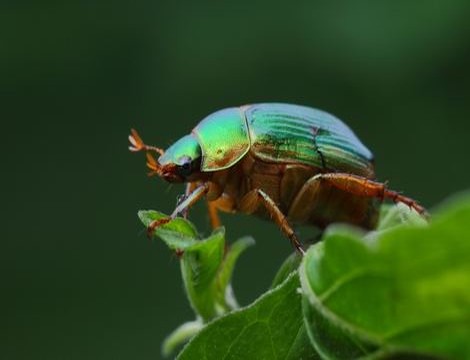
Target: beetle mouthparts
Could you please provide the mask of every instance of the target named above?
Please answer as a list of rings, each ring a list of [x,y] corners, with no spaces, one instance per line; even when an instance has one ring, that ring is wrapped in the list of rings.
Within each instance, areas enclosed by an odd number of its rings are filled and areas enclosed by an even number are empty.
[[[143,150],[147,152],[146,154],[147,160],[147,165],[152,171],[148,175],[150,176],[157,175],[161,177],[163,175],[163,171],[161,165],[157,161],[150,153],[151,150],[159,154],[160,156],[164,154],[164,150],[153,146],[146,145],[143,141],[140,136],[135,129],[131,129],[131,133],[128,138],[131,145],[128,149],[132,152],[138,152]]]
[[[161,165],[157,162],[157,161],[151,154],[147,152],[146,156],[147,158],[147,164],[146,162],[147,167],[151,170],[153,170],[148,173],[149,176],[152,176],[157,175],[161,177],[163,174]]]

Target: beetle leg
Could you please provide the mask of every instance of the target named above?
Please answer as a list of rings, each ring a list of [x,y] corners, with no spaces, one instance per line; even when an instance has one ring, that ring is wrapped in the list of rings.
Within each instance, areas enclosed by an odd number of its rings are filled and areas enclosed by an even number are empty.
[[[180,195],[178,196],[176,206],[177,207],[187,198],[188,198],[191,193],[197,188],[197,183],[193,182],[187,183],[185,193],[186,194]],[[180,215],[187,220],[189,208],[185,208],[181,213],[177,214],[177,216]]]
[[[178,194],[176,198],[176,206],[177,206],[182,202],[184,201],[187,196],[186,194]],[[187,211],[184,212],[186,213],[182,213],[178,214],[179,216],[187,218]]]
[[[178,214],[183,213],[203,197],[207,192],[210,186],[206,183],[199,186],[193,191],[182,201],[178,204],[170,216],[161,219],[155,220],[150,223],[147,228],[147,233],[150,238],[152,236],[155,229],[167,223],[176,218]]]
[[[250,214],[254,212],[259,208],[260,204],[263,204],[273,219],[280,228],[283,233],[287,236],[294,248],[301,254],[305,254],[305,251],[297,236],[288,221],[285,215],[281,211],[274,201],[263,191],[259,189],[254,189],[247,193],[242,199],[240,205],[240,211]]]
[[[236,205],[234,199],[229,196],[223,193],[219,198],[208,202],[208,209],[211,225],[214,229],[221,226],[221,222],[219,216],[219,211],[223,212],[232,213],[236,211]]]
[[[209,217],[211,225],[212,228],[215,229],[221,226],[221,222],[218,213],[217,205],[213,202],[209,201],[207,202]]]
[[[414,200],[408,197],[404,196],[397,192],[386,188],[386,184],[374,181],[360,176],[344,173],[328,173],[318,175],[319,179],[327,182],[336,188],[355,195],[367,197],[373,197],[381,199],[389,199],[396,203],[401,202],[422,215],[427,216],[426,210]]]

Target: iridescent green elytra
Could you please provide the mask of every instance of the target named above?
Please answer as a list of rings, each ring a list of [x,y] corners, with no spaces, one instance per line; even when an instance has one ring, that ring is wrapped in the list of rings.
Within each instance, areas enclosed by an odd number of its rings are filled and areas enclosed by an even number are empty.
[[[303,106],[277,103],[264,103],[224,109],[207,116],[188,134],[164,151],[144,144],[135,130],[130,137],[132,151],[147,150],[148,165],[153,172],[169,182],[188,182],[185,200],[178,204],[170,218],[149,225],[149,231],[180,214],[184,214],[191,205],[204,196],[208,199],[210,217],[213,227],[221,225],[216,211],[239,212],[251,214],[274,220],[299,252],[304,251],[290,224],[311,224],[323,228],[333,222],[345,222],[372,229],[377,222],[379,202],[385,198],[408,205],[422,214],[425,210],[413,200],[386,188],[383,183],[376,182],[372,154],[361,142],[347,125],[332,115],[323,111]],[[151,150],[160,154],[158,161],[150,155]]]
[[[216,171],[232,166],[244,156],[250,148],[261,159],[269,162],[284,163],[296,163],[320,167],[336,171],[370,175],[373,171],[371,162],[373,158],[371,153],[342,121],[326,112],[303,106],[273,103],[253,105],[242,108],[230,108],[213,113],[200,122],[195,128],[192,133],[201,146],[203,154],[202,170],[207,171]],[[186,144],[174,145],[178,147]]]

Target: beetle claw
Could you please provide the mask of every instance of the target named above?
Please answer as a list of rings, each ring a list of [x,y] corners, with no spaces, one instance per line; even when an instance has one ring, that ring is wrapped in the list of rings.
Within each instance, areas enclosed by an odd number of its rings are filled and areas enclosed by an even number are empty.
[[[183,257],[184,251],[185,250],[180,249],[176,249],[175,252],[176,257],[179,259],[181,259],[182,255]]]
[[[156,220],[153,221],[148,225],[147,230],[147,235],[150,240],[153,236],[155,231],[155,229],[168,223],[172,220],[172,217],[166,217]]]

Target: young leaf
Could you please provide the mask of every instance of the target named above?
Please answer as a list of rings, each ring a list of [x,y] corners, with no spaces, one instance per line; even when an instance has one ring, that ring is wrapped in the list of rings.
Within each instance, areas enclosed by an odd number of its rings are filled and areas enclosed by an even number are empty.
[[[447,358],[470,358],[470,265],[470,197],[467,201],[451,205],[427,227],[406,225],[398,226],[370,237],[363,238],[351,228],[337,227],[326,232],[323,242],[309,248],[300,268],[300,275],[304,297],[304,311],[310,339],[324,359],[360,358],[365,356],[395,358],[402,356],[437,356]]]
[[[292,273],[283,284],[267,292],[251,305],[242,309],[235,311],[217,319],[210,323],[189,342],[178,357],[179,360],[194,359],[288,359],[319,359],[309,341],[303,324],[300,297],[298,292],[299,282],[297,273]]]
[[[217,303],[225,305],[226,309],[224,310],[231,310],[239,307],[233,294],[230,284],[235,264],[239,257],[248,247],[252,246],[256,243],[253,238],[248,236],[239,239],[229,246],[219,270],[214,285],[217,290],[220,289],[220,291],[216,291],[217,299]]]
[[[297,252],[294,252],[289,255],[281,265],[274,278],[272,283],[271,288],[273,288],[281,284],[288,277],[290,273],[298,269],[302,259],[301,255]]]
[[[224,232],[223,228],[219,228],[208,238],[197,242],[186,248],[182,257],[181,268],[183,280],[188,297],[192,306],[196,313],[202,317],[205,322],[219,315],[225,307],[224,304],[220,304],[216,301],[221,297],[216,293],[219,291],[225,291],[225,289],[218,289],[216,285],[216,278],[223,260],[225,243]]]
[[[180,262],[183,281],[188,299],[196,315],[197,320],[184,324],[174,331],[165,341],[162,348],[162,352],[166,356],[176,348],[195,334],[205,323],[238,307],[230,282],[235,264],[239,256],[245,249],[254,244],[254,240],[250,237],[239,239],[230,246],[226,246],[224,228],[216,229],[208,238],[200,240],[195,227],[188,221],[182,218],[176,218],[168,223],[155,229],[154,236],[162,239],[170,249],[183,251],[180,254]],[[146,227],[153,221],[168,217],[164,214],[156,211],[140,211],[138,215]]]
[[[167,357],[176,350],[175,349],[185,343],[202,329],[204,325],[200,319],[194,320],[196,321],[187,322],[181,325],[170,334],[166,338],[163,343],[162,348],[162,356]]]
[[[250,237],[240,239],[232,244],[225,254],[225,245],[224,228],[219,228],[208,238],[200,241],[186,248],[182,258],[181,267],[183,279],[190,303],[197,314],[206,322],[238,307],[237,303],[234,297],[230,283],[235,263],[239,256],[245,249],[254,244],[254,240]]]
[[[400,225],[407,224],[411,224],[419,226],[422,225],[426,225],[427,221],[419,214],[406,205],[402,203],[396,204],[384,204],[381,206],[379,223],[376,230],[379,231],[384,230]]]
[[[175,250],[182,250],[196,243],[199,236],[193,224],[186,219],[178,217],[170,222],[155,229],[154,233],[154,237],[159,237],[165,242],[170,249]],[[138,217],[146,227],[149,226],[152,221],[168,217],[168,216],[160,212],[152,210],[142,210],[138,212]]]

